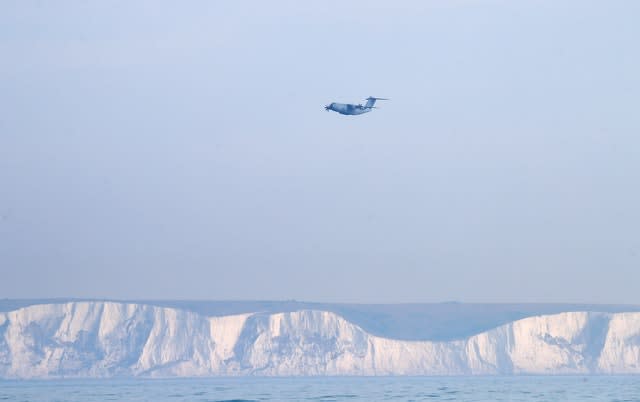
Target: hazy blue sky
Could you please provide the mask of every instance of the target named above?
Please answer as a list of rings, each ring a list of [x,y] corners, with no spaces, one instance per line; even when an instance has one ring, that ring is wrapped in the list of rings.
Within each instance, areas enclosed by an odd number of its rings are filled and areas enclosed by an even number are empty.
[[[0,3],[0,297],[67,297],[222,299],[283,299],[372,302],[444,301],[551,301],[640,303],[640,2],[636,1],[256,1],[8,1]],[[353,117],[324,112],[323,106],[333,101],[358,102],[370,95],[392,98],[373,113]]]

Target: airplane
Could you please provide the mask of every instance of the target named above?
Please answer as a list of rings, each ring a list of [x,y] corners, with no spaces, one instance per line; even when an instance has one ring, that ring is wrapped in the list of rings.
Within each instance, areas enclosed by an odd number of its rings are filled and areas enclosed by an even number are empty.
[[[357,115],[369,112],[374,108],[378,108],[374,106],[376,100],[389,100],[385,98],[368,97],[366,100],[367,102],[364,106],[361,104],[356,105],[354,104],[349,104],[335,103],[335,102],[325,106],[325,111],[334,111],[344,115]]]

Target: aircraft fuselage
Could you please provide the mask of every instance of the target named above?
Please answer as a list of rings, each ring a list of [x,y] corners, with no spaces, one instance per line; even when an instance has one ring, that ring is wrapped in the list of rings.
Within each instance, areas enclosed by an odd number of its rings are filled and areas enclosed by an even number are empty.
[[[370,107],[366,107],[362,105],[349,104],[337,103],[334,102],[325,107],[327,108],[325,109],[334,111],[344,115],[357,115],[369,112],[373,109]]]

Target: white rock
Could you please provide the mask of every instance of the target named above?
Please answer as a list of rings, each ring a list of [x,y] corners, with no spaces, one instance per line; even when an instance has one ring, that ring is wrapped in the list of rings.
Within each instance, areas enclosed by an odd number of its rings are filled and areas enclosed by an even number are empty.
[[[259,313],[217,317],[208,317],[180,310],[146,305],[105,302],[76,302],[72,303],[38,305],[0,314],[0,378],[36,378],[142,376],[151,377],[241,375],[454,375],[501,374],[640,373],[640,313],[571,312],[526,318],[462,340],[442,342],[392,340],[371,335],[334,313],[319,311],[303,311],[273,314]]]

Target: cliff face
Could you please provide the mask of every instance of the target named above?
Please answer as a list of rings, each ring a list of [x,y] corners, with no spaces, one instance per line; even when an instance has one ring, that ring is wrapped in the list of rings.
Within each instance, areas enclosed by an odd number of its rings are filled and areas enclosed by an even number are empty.
[[[148,376],[277,375],[367,375],[506,374],[640,373],[640,313],[616,313],[572,312],[522,319],[462,340],[445,342],[403,341],[372,336],[334,313],[310,310],[284,313],[260,313],[215,317],[208,317],[185,311],[139,304],[125,304],[105,302],[77,302],[73,303],[38,305],[0,314],[0,377],[15,378]]]

